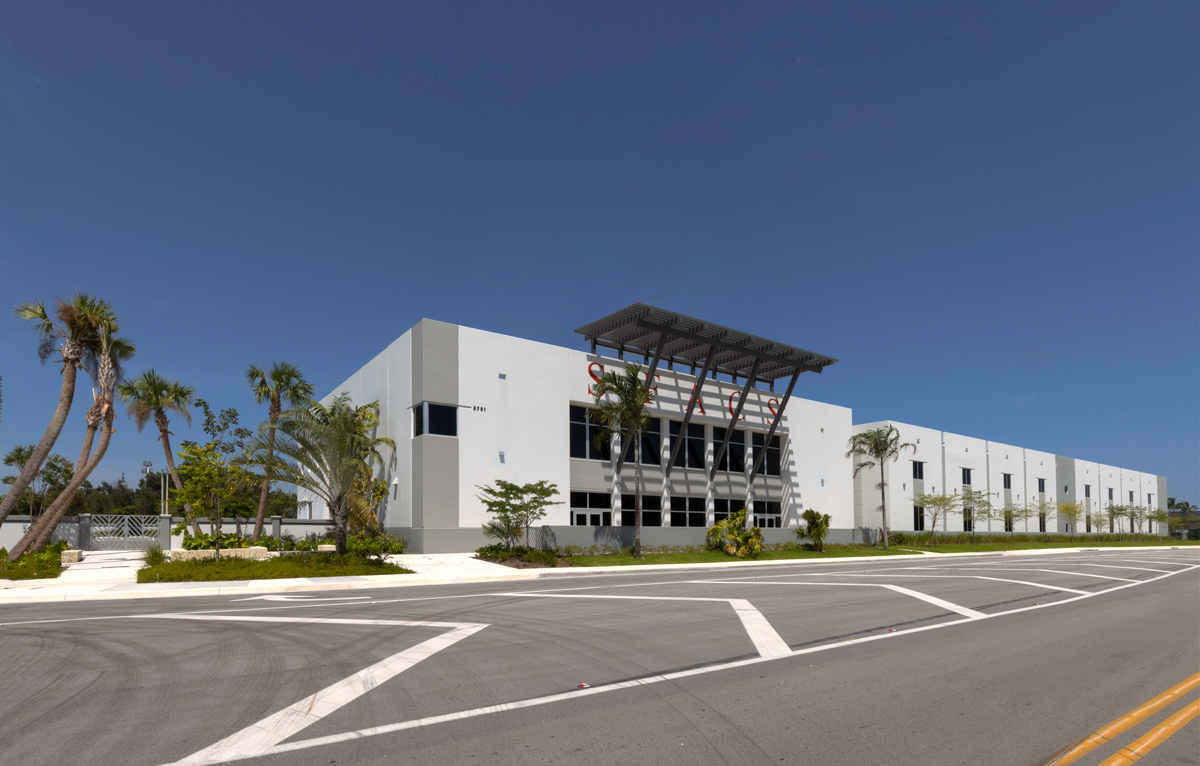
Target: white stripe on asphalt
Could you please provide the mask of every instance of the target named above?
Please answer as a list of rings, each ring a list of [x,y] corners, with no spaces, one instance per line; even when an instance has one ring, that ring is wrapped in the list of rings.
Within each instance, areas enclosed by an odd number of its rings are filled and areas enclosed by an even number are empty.
[[[1084,595],[1095,595],[1088,592],[1064,587],[1012,579],[973,575],[915,575],[893,574],[854,574],[848,573],[844,576],[861,577],[893,577],[916,578],[957,579],[976,579],[1011,583]]]
[[[609,692],[648,686],[659,683],[772,661],[780,659],[759,657],[745,660],[723,663],[540,697],[374,727],[279,745],[262,755],[274,755],[355,740],[443,723],[577,699]],[[977,621],[970,619],[962,619],[795,650],[787,656],[793,657],[944,628]],[[984,615],[981,619],[988,619],[1025,612],[1052,608],[1131,587],[1135,587],[1200,567],[1192,566],[1187,569],[1169,573],[1146,580],[1117,586],[1097,593],[1085,593],[1071,598]]]
[[[728,584],[753,585],[817,586],[870,587],[886,589],[912,597],[937,606],[949,611],[974,619],[983,618],[985,614],[924,593],[890,584],[862,583],[808,582],[776,581],[769,581],[761,580],[719,581],[691,581],[696,584]]]
[[[1095,564],[1083,562],[1080,562],[1081,565],[1106,568],[1113,568],[1153,572],[1164,573],[1171,570],[1164,570],[1141,567],[1121,566],[1117,565]]]
[[[1122,578],[1111,576],[1061,570],[1055,570],[1038,568],[1016,567],[972,567],[970,571],[1010,571],[1033,572],[1043,572],[1088,577],[1126,582],[1137,582],[1139,581],[1126,578]]]
[[[585,594],[510,592],[495,595],[511,597],[530,597],[551,598],[665,601],[710,602],[727,603],[731,605],[760,655],[765,658],[773,658],[790,655],[791,649],[759,611],[749,602],[743,599],[732,599],[688,597],[636,596]]]
[[[178,762],[173,766],[196,766],[221,763],[264,755],[283,741],[421,661],[486,627],[482,624],[460,624],[454,629],[411,647],[329,686],[262,720]],[[302,619],[261,617],[233,619],[288,622],[313,622]],[[326,623],[344,624],[361,623],[385,625],[384,621],[334,620],[319,620]],[[436,623],[407,623],[411,625],[430,626]],[[206,619],[220,619],[210,615]]]

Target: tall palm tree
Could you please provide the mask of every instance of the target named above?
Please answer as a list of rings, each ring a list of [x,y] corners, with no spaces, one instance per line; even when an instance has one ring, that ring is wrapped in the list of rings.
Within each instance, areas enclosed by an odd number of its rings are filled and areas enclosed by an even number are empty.
[[[101,335],[105,330],[111,335],[116,332],[116,317],[110,304],[84,293],[78,293],[68,301],[59,300],[52,313],[39,301],[24,303],[16,308],[15,316],[32,321],[39,340],[38,354],[43,364],[57,352],[63,365],[59,402],[44,434],[5,497],[0,502],[0,524],[6,519],[37,474],[53,447],[66,421],[73,402],[78,370],[96,371],[97,356],[101,353]]]
[[[282,411],[282,404],[286,400],[292,409],[303,407],[311,398],[314,390],[312,384],[305,380],[302,372],[295,366],[286,362],[277,362],[267,372],[252,364],[246,371],[246,380],[258,404],[268,401],[268,426],[266,435],[267,449],[265,455],[268,464],[264,469],[258,509],[253,537],[256,542],[262,533],[272,477],[272,471],[269,465],[275,439],[276,424]]]
[[[888,522],[885,489],[886,485],[885,464],[890,461],[895,463],[904,449],[917,450],[913,443],[901,443],[899,431],[891,424],[886,427],[863,432],[852,436],[848,444],[847,458],[854,458],[856,462],[853,475],[857,476],[863,469],[879,465],[881,472],[881,480],[879,486],[881,493],[884,549],[888,549],[889,545]]]
[[[597,444],[617,436],[632,440],[635,469],[635,536],[633,548],[633,557],[641,558],[640,540],[641,526],[641,462],[640,458],[642,435],[649,424],[648,404],[653,400],[655,392],[649,390],[641,375],[641,365],[628,362],[623,373],[612,371],[604,372],[593,388],[595,409],[590,412],[591,419],[600,426],[596,438]]]
[[[47,544],[78,490],[104,457],[115,429],[113,425],[115,412],[113,405],[116,388],[122,376],[122,363],[133,356],[136,347],[130,339],[115,337],[112,333],[119,330],[114,322],[100,330],[98,336],[97,353],[89,359],[85,359],[85,369],[92,373],[99,386],[99,392],[87,413],[84,445],[71,480],[37,522],[9,553],[9,561],[13,561],[29,549],[40,551]],[[101,434],[95,450],[90,449],[97,430]]]
[[[282,412],[274,426],[277,438],[270,444],[265,436],[270,424],[260,425],[259,433],[247,443],[243,454],[234,458],[230,464],[245,468],[269,468],[277,480],[308,490],[324,500],[335,523],[335,540],[338,553],[345,553],[348,501],[355,489],[355,482],[363,468],[377,458],[382,462],[381,448],[395,449],[394,440],[373,436],[379,424],[379,403],[354,406],[347,392],[334,397],[328,407],[311,400],[307,407]]]
[[[117,396],[127,407],[127,411],[140,433],[152,416],[159,431],[169,473],[177,491],[182,490],[183,485],[176,468],[170,442],[168,410],[178,415],[191,425],[191,414],[188,407],[194,404],[195,389],[178,381],[171,382],[159,375],[151,368],[134,379],[121,383],[117,389]],[[190,505],[185,504],[185,516],[192,518]],[[193,518],[193,529],[197,534],[200,528]]]

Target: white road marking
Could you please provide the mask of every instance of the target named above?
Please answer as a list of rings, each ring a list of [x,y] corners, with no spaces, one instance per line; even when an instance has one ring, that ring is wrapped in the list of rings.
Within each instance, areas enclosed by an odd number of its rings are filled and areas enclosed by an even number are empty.
[[[949,611],[974,619],[978,619],[986,616],[986,614],[921,592],[886,583],[849,583],[776,581],[754,580],[728,581],[723,580],[715,584],[781,585],[843,587],[870,587],[881,588],[903,594],[937,606]],[[706,581],[692,581],[696,583],[702,583]]]
[[[255,617],[172,615],[153,615],[161,618],[212,620],[290,622],[369,625],[392,625],[412,627],[451,627],[449,631],[404,650],[329,686],[260,721],[249,726],[188,757],[176,762],[173,766],[197,766],[221,763],[264,755],[285,740],[421,661],[486,627],[482,624],[396,621],[391,620],[318,619],[260,616]]]
[[[785,656],[791,654],[791,649],[759,611],[750,602],[743,599],[732,599],[689,597],[634,596],[616,595],[546,593],[517,592],[496,594],[501,596],[555,598],[668,601],[709,602],[727,603],[731,605],[761,657],[770,658]]]
[[[1132,570],[1155,572],[1164,573],[1171,570],[1154,569],[1150,568],[1114,565],[1098,564],[1084,562],[1080,562],[1081,565],[1106,568],[1114,568]]]
[[[233,602],[258,600],[273,601],[303,601],[310,602],[343,601],[369,599],[369,596],[318,597],[299,595],[265,595],[236,599],[232,599]]]
[[[1149,563],[1162,564],[1176,566],[1181,566],[1179,565],[1187,566],[1189,562],[1181,561],[1164,561],[1139,559],[1112,559],[1135,563]]]
[[[443,723],[578,699],[609,692],[648,686],[666,681],[670,681],[777,660],[782,658],[757,657],[738,661],[717,664],[551,695],[374,727],[279,745],[262,754],[274,755],[355,740]],[[816,646],[792,651],[788,656],[795,657],[928,631],[941,629],[977,621],[973,619],[962,619]],[[1116,586],[1104,591],[1082,594],[1071,598],[984,615],[980,620],[1051,608],[1152,582],[1200,567],[1192,567],[1145,580]]]
[[[972,567],[970,571],[1011,571],[1034,572],[1041,572],[1088,577],[1126,582],[1137,582],[1139,581],[1125,578],[1087,573],[1061,570],[1021,567]]]
[[[1095,595],[1084,591],[1058,586],[1012,579],[973,575],[917,575],[895,574],[849,574],[845,576],[862,577],[893,577],[916,578],[957,579],[976,579],[1011,583],[1071,593],[1087,595]]]

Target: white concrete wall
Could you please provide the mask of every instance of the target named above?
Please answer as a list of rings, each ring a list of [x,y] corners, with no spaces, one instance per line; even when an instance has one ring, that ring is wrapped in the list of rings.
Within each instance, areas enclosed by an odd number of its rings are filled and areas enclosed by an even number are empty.
[[[1048,507],[1046,522],[1046,533],[1056,533],[1058,529],[1057,513],[1053,506],[1058,500],[1060,487],[1056,486],[1057,480],[1056,456],[1050,453],[1027,449],[1024,452],[1025,472],[1024,495],[1032,505],[1036,505],[1040,500],[1044,500]],[[1024,522],[1025,530],[1032,533],[1039,533],[1039,517],[1034,514]],[[1045,479],[1045,494],[1038,494],[1038,479]]]
[[[962,494],[964,486],[962,480],[962,469],[967,468],[972,472],[970,489],[981,492],[989,492],[989,485],[987,441],[962,435],[943,432],[942,437],[946,486],[952,494]],[[943,530],[955,532],[964,531],[965,526],[960,504],[959,510],[945,521]],[[976,532],[989,532],[988,522],[984,521],[975,527]]]
[[[1024,476],[1025,471],[1024,448],[997,442],[988,442],[988,480],[993,503],[1001,512],[1005,505],[1004,475],[1008,473],[1011,477],[1011,489],[1007,494],[1013,506],[1020,506],[1028,500],[1025,489]],[[991,521],[992,532],[1004,532],[1004,521]],[[1022,532],[1026,530],[1026,523],[1019,521],[1014,524],[1014,532]]]
[[[490,518],[478,498],[479,486],[492,484],[497,478],[522,485],[544,480],[558,485],[560,505],[550,507],[542,524],[570,525],[568,494],[570,490],[568,398],[571,362],[580,355],[559,347],[468,328],[459,327],[459,400],[462,405],[458,421],[459,465],[459,527],[478,527]]]
[[[886,465],[886,496],[890,530],[913,531],[914,482],[913,477],[913,461],[925,462],[923,485],[926,494],[946,493],[948,484],[944,467],[941,432],[933,429],[890,421],[853,425],[852,434],[893,426],[900,432],[900,442],[913,444],[916,450],[906,449],[897,460]],[[881,472],[879,467],[861,470],[855,480],[855,525],[875,529],[882,526],[881,496],[878,488]]]
[[[377,400],[380,405],[380,425],[376,436],[391,438],[397,443],[394,457],[384,448],[385,463],[376,467],[376,475],[388,482],[390,492],[379,508],[387,527],[410,526],[412,517],[411,476],[412,417],[410,403],[412,387],[411,364],[411,329],[400,337],[320,400],[327,406],[334,396],[344,391],[349,393],[356,407]],[[312,501],[312,519],[329,519],[324,500],[300,489],[298,499],[302,504],[299,511],[301,518],[306,516],[304,502]]]
[[[1086,461],[1076,460],[1074,473],[1075,491],[1076,500],[1081,503],[1084,511],[1084,517],[1079,520],[1077,532],[1085,532],[1087,528],[1087,516],[1091,514],[1094,523],[1096,515],[1100,515],[1103,504],[1099,489],[1099,467],[1097,463]],[[1091,532],[1097,534],[1108,529],[1106,524],[1097,525],[1093,523]],[[1085,497],[1085,486],[1091,486],[1091,497]]]

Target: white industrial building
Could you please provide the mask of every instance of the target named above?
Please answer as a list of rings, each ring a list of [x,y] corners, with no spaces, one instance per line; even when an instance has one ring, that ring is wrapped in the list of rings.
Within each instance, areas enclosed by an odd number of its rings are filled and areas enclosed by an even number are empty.
[[[652,422],[643,444],[642,475],[643,545],[701,545],[706,528],[728,513],[747,506],[768,542],[791,541],[801,513],[810,507],[833,516],[831,540],[851,541],[880,526],[878,471],[853,475],[854,463],[844,455],[852,433],[882,424],[853,425],[851,409],[790,396],[801,373],[821,371],[838,360],[648,306],[636,304],[577,330],[590,345],[589,353],[426,319],[415,325],[330,393],[348,392],[355,404],[379,401],[381,422],[378,434],[395,440],[395,456],[379,470],[391,489],[378,511],[385,528],[406,535],[414,552],[468,551],[486,543],[480,527],[488,519],[477,489],[500,479],[522,484],[545,480],[558,485],[563,503],[548,510],[545,533],[555,544],[628,546],[633,541],[633,451],[595,446],[587,416],[595,376],[633,360],[653,377]],[[995,491],[1009,473],[1019,496],[1028,497],[1038,478],[1047,479],[1046,497],[1070,501],[1087,494],[1098,504],[1112,491],[1119,504],[1130,504],[1127,493],[1153,507],[1165,507],[1165,479],[913,426],[894,424],[918,449],[886,467],[890,528],[914,530],[913,492],[956,491],[964,467],[971,470],[973,488]],[[302,516],[325,517],[322,501],[301,491]],[[919,491],[913,480],[913,460],[925,464]]]

